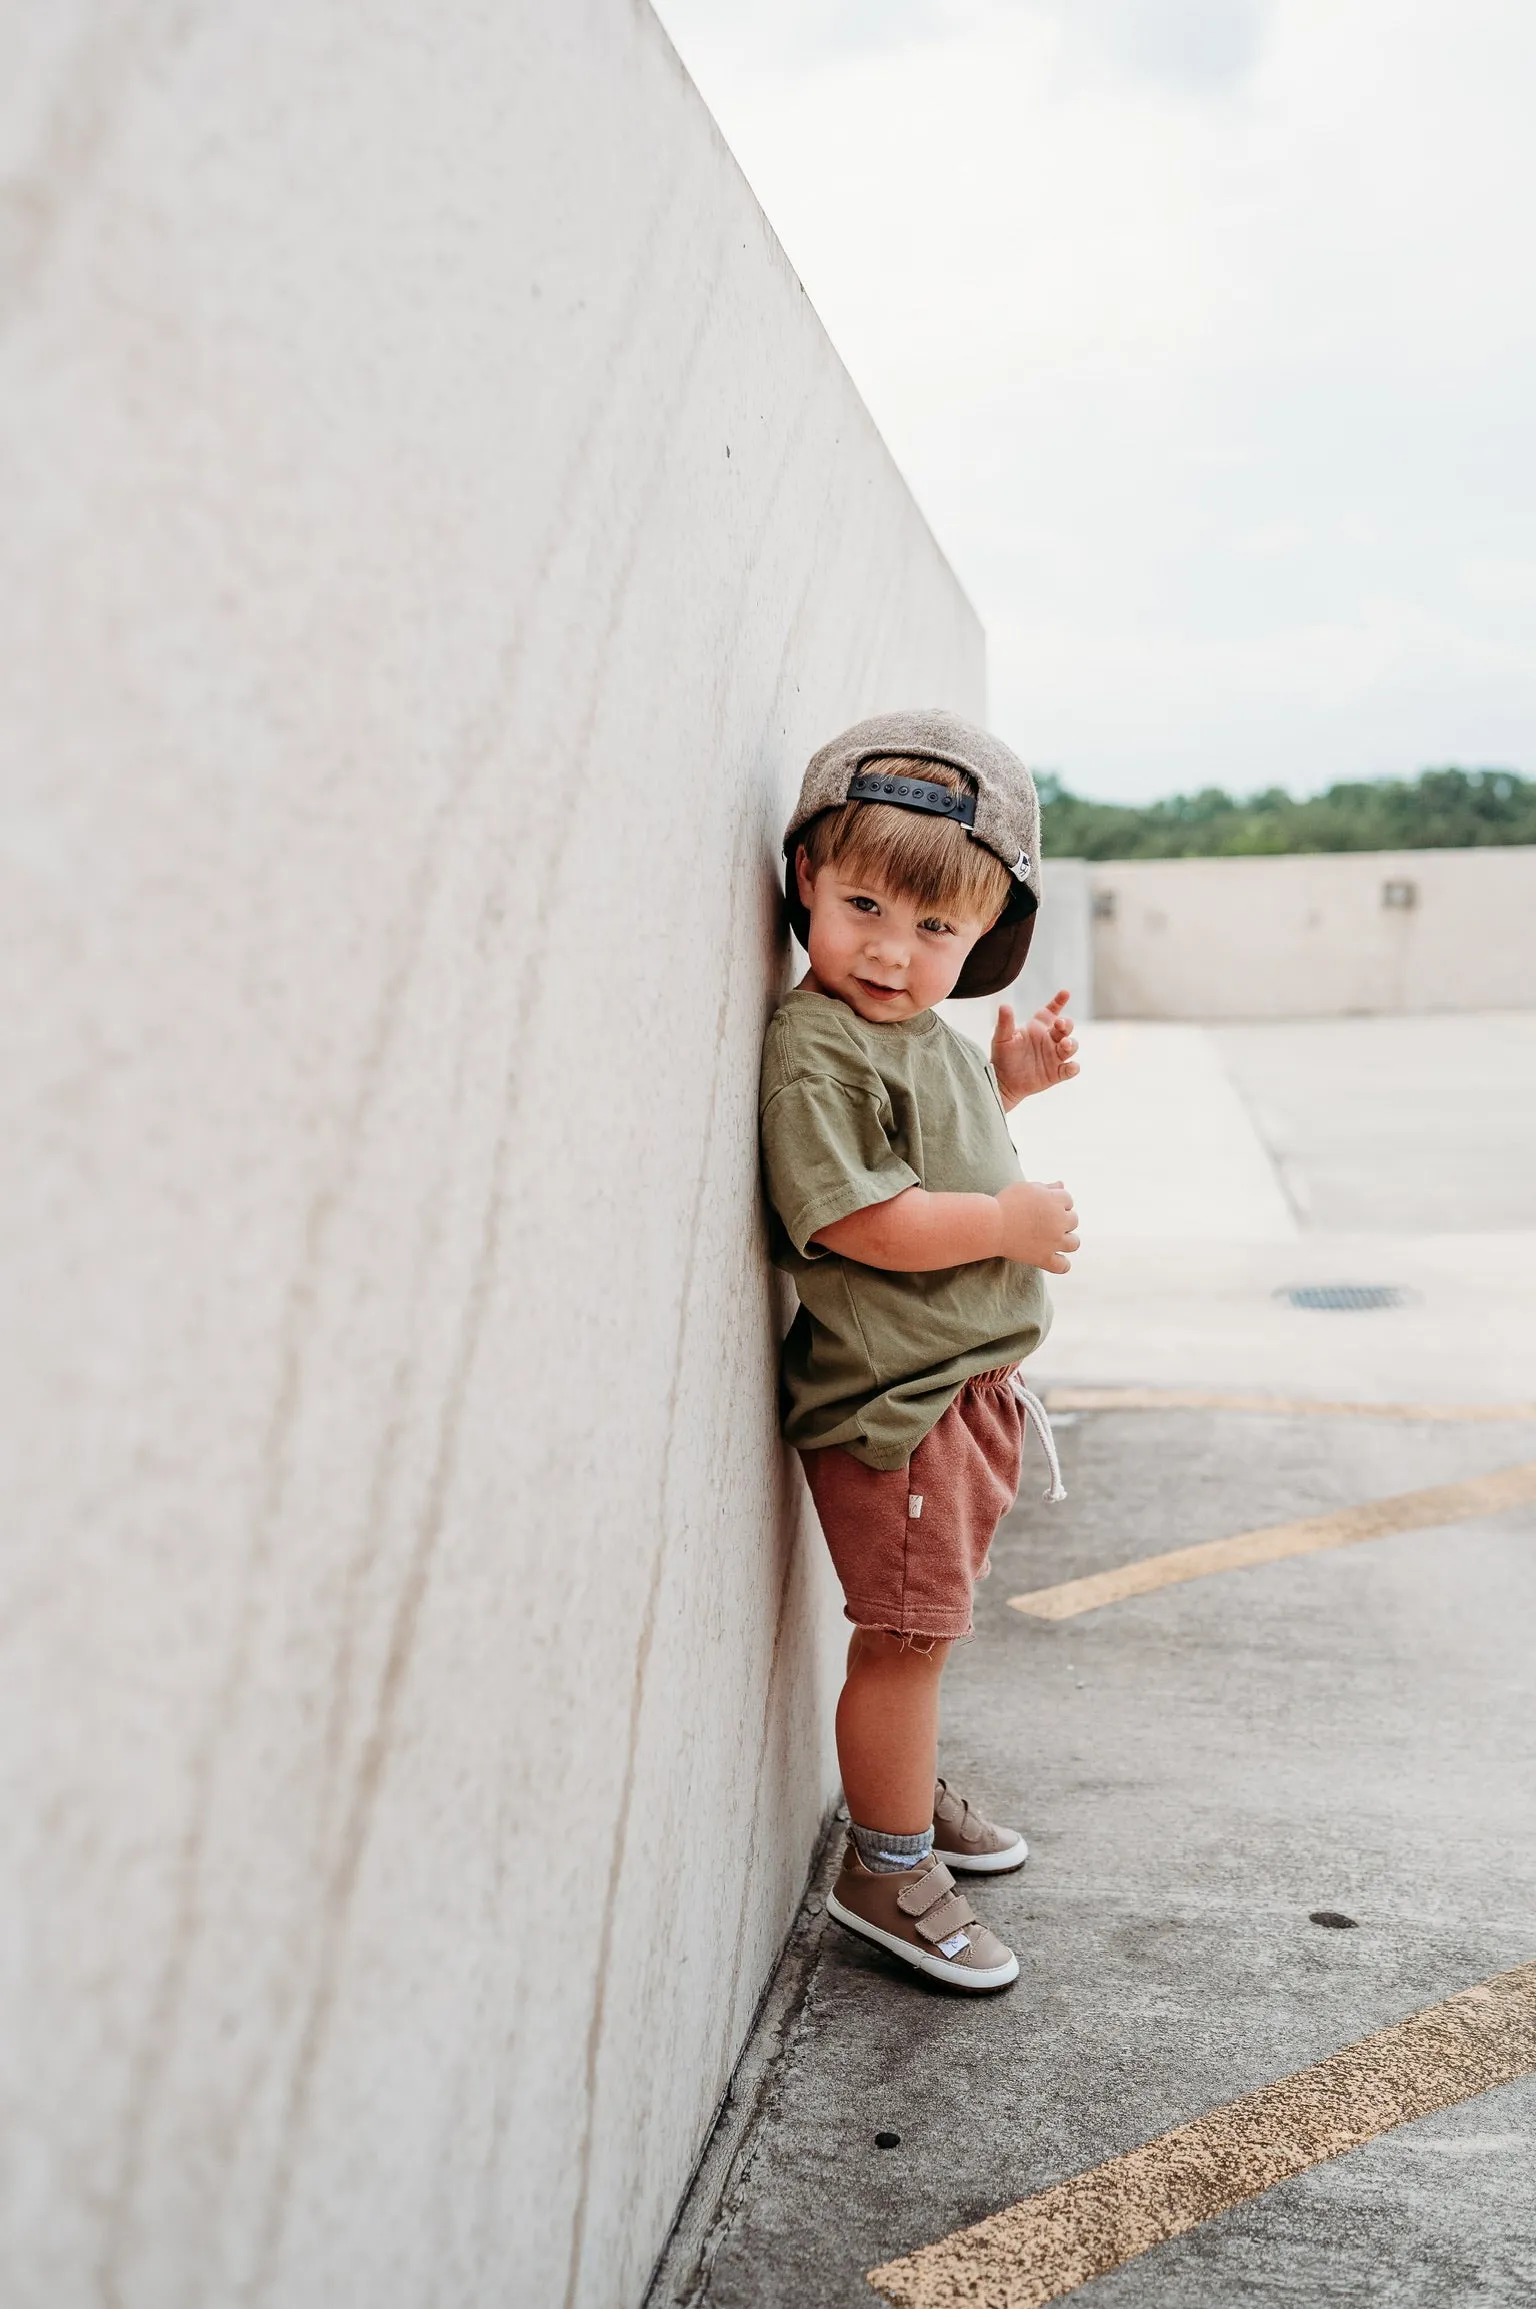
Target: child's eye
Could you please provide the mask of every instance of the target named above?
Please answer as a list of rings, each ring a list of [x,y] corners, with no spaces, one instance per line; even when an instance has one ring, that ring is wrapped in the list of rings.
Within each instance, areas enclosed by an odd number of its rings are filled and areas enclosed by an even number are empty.
[[[934,918],[930,918],[921,922],[919,926],[925,933],[944,935],[954,935],[954,929],[952,924]]]
[[[861,911],[872,913],[878,911],[876,903],[871,897],[860,895],[850,896],[848,901],[851,906]]]

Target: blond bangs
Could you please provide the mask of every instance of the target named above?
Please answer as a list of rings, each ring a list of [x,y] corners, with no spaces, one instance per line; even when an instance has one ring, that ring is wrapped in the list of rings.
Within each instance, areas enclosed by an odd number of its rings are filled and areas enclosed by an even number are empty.
[[[1001,861],[950,820],[894,805],[874,802],[850,802],[815,819],[805,831],[803,846],[812,872],[833,863],[846,878],[865,882],[948,915],[989,924],[1001,913],[1009,894],[1009,876]],[[896,756],[877,765],[889,775],[922,779],[959,792],[972,792],[971,783],[947,765]]]

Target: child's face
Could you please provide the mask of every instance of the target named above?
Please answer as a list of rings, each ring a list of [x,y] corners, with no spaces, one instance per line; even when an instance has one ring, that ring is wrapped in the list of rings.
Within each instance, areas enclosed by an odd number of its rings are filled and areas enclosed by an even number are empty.
[[[867,1021],[888,1022],[916,1017],[950,995],[972,947],[992,923],[945,915],[875,884],[845,877],[837,863],[827,863],[812,877],[802,850],[796,850],[796,870],[800,895],[809,913],[809,956],[819,990],[844,1001]]]

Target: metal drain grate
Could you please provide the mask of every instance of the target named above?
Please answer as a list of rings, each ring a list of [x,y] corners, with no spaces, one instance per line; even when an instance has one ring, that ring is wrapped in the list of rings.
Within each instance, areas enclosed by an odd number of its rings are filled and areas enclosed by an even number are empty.
[[[1411,1302],[1413,1294],[1397,1286],[1354,1284],[1320,1284],[1291,1287],[1278,1291],[1275,1296],[1298,1308],[1316,1311],[1363,1311],[1401,1307]]]

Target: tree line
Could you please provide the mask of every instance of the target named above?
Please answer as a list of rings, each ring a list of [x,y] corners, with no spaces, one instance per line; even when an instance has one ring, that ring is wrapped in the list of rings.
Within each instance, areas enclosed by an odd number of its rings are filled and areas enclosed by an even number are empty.
[[[1428,769],[1412,780],[1385,779],[1335,784],[1318,795],[1299,800],[1278,786],[1241,799],[1216,786],[1141,806],[1094,802],[1073,794],[1051,773],[1039,777],[1045,854],[1101,859],[1219,856],[1536,844],[1536,781],[1505,770]]]

